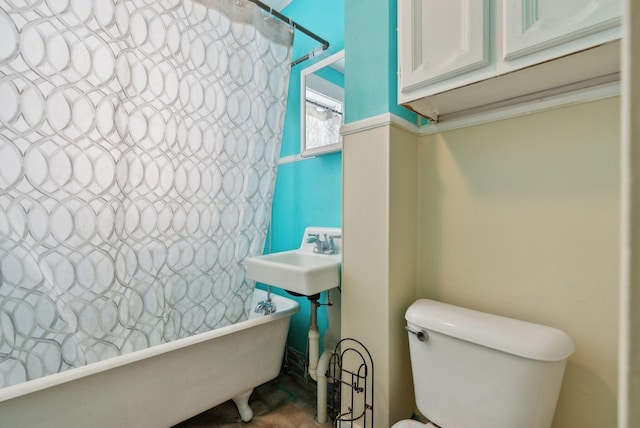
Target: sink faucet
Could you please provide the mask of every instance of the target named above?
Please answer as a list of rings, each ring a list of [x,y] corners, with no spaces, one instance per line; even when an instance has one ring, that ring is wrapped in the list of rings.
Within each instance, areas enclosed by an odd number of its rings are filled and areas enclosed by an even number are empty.
[[[315,234],[309,233],[306,242],[309,243],[314,243],[315,246],[313,251],[316,253],[320,254],[324,254],[325,249],[325,245],[327,249],[328,248],[328,244],[326,240],[326,233],[325,235],[325,239],[324,241],[320,239],[320,235],[319,234]]]
[[[334,239],[341,238],[341,235],[331,235],[323,234],[323,239],[321,239],[319,234],[309,233],[306,242],[315,244],[314,253],[321,254],[336,254],[337,250],[335,244]]]

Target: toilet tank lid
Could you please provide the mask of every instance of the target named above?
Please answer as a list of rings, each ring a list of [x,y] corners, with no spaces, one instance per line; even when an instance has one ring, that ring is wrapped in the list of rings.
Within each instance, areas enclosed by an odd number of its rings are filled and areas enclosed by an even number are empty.
[[[507,353],[534,360],[549,361],[559,361],[567,358],[574,350],[574,345],[570,337],[564,332],[556,328],[473,310],[445,303],[427,299],[420,299],[412,304],[406,311],[405,317],[409,324],[421,328]]]

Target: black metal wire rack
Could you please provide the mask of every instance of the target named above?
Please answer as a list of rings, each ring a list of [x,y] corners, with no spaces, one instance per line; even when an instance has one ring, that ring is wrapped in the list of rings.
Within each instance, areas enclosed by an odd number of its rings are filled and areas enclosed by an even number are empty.
[[[331,414],[333,422],[333,427],[353,427],[355,421],[361,421],[358,425],[367,428],[373,427],[374,415],[373,399],[374,395],[374,372],[373,361],[370,353],[362,343],[355,339],[346,338],[339,341],[330,360],[328,378],[332,386],[331,393],[332,399]]]

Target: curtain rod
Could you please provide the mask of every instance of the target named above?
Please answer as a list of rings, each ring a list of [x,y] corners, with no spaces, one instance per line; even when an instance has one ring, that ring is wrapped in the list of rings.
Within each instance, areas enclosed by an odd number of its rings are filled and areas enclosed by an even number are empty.
[[[269,6],[259,0],[248,0],[276,18],[284,22],[292,27],[315,40],[321,44],[321,46],[295,60],[291,62],[291,67],[316,56],[328,49],[330,43],[286,16]]]

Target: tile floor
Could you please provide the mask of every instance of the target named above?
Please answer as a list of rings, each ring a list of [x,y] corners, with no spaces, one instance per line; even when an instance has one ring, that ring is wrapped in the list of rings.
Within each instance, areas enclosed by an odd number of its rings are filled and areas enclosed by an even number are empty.
[[[287,374],[282,374],[277,378],[255,389],[249,401],[254,413],[254,419],[247,423],[243,423],[233,402],[229,401],[200,414],[175,426],[174,428],[235,428],[239,427],[250,428],[330,428],[332,423],[318,424],[315,420],[316,410],[315,406],[316,398],[313,386],[305,383]]]

